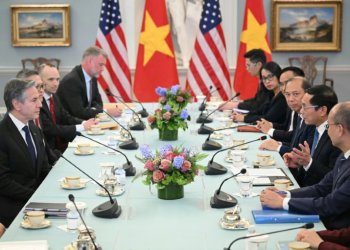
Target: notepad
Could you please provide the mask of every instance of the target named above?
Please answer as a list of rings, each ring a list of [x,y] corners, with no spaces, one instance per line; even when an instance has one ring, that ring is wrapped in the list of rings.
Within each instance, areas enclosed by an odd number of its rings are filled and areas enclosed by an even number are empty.
[[[267,210],[253,210],[252,213],[256,224],[265,224],[286,223],[303,223],[320,222],[320,220],[319,215],[311,215],[299,214],[289,213],[288,211],[284,210],[274,210],[271,209]]]
[[[256,177],[255,178],[253,182],[253,186],[273,186],[276,179],[281,179],[281,178],[290,180],[291,185],[294,185],[292,181],[286,174],[283,169],[279,168],[269,168],[261,169],[251,168],[247,168],[247,175],[252,176]]]
[[[54,216],[65,217],[68,211],[68,210],[66,207],[66,203],[56,203],[36,202],[29,202],[25,207],[24,212],[31,211],[44,211],[46,216]]]
[[[24,250],[22,249],[31,250],[48,250],[48,244],[46,240],[38,240],[36,241],[16,241],[0,242],[0,249],[13,250]]]

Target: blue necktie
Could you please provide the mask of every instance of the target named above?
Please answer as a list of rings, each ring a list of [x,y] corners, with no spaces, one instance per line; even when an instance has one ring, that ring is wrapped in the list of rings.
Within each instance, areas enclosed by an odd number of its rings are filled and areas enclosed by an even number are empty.
[[[311,156],[313,156],[318,142],[319,137],[319,133],[317,129],[315,129],[313,141],[311,151]]]
[[[32,159],[33,165],[35,168],[36,164],[36,157],[35,148],[31,138],[29,129],[27,125],[22,128],[22,129],[25,133],[25,136],[29,152]]]

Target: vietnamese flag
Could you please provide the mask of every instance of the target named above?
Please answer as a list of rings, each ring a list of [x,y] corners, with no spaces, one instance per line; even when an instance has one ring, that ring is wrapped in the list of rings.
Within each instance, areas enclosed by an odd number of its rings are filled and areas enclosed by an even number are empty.
[[[148,102],[153,102],[158,101],[159,96],[155,92],[155,88],[159,86],[166,88],[179,83],[172,41],[170,28],[166,9],[165,0],[146,0],[144,13],[139,43],[134,82],[134,94],[139,101]]]
[[[257,91],[259,84],[259,80],[257,77],[253,77],[247,72],[244,54],[249,51],[253,49],[262,49],[265,53],[267,61],[271,61],[271,51],[269,45],[266,21],[264,11],[263,0],[246,0],[246,4],[243,25],[240,40],[239,54],[238,55],[235,74],[233,83],[235,92],[240,94],[240,99],[244,100],[254,97]]]

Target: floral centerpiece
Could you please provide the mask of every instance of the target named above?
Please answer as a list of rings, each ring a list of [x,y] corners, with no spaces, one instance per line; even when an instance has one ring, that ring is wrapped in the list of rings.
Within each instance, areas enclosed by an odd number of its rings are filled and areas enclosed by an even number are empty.
[[[187,123],[186,121],[190,119],[187,110],[185,109],[187,105],[192,99],[191,94],[187,90],[181,89],[179,85],[175,85],[168,89],[161,87],[157,87],[155,91],[159,96],[159,101],[161,108],[156,109],[154,115],[148,116],[148,121],[152,129],[157,128],[159,131],[159,140],[177,140],[178,134],[178,129],[181,128],[185,131],[188,127]]]
[[[178,199],[183,197],[183,186],[192,182],[193,182],[200,169],[205,169],[205,167],[197,163],[208,155],[201,153],[194,153],[190,150],[184,147],[174,147],[168,144],[166,144],[154,153],[152,151],[149,146],[145,145],[140,147],[143,159],[145,163],[143,175],[147,178],[143,179],[143,183],[150,186],[154,183],[158,191],[158,197],[161,199]]]

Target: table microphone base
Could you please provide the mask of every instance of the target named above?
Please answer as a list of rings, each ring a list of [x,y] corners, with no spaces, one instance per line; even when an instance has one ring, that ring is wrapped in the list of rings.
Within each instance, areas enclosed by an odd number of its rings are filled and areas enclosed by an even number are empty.
[[[106,218],[118,218],[121,213],[121,206],[119,206],[116,200],[117,199],[113,199],[114,203],[112,205],[110,201],[107,201],[105,202],[93,209],[92,213],[97,217]]]
[[[125,171],[126,176],[135,176],[136,172],[136,168],[134,167],[133,166],[131,162],[129,164],[127,163],[123,164],[123,168]]]
[[[144,130],[145,128],[145,127],[144,123],[140,122],[136,123],[136,124],[129,127],[130,130]]]
[[[199,124],[206,123],[210,123],[214,121],[212,119],[205,116],[199,116],[196,121],[196,123],[201,123]]]
[[[210,134],[214,132],[213,128],[203,125],[198,129],[198,134]]]
[[[145,118],[149,116],[149,114],[146,109],[143,109],[137,112],[140,116],[141,115],[142,118]]]
[[[212,198],[211,196],[210,205],[213,208],[227,208],[235,206],[238,203],[236,199],[232,196],[222,191],[219,192],[219,194],[217,194],[217,190],[216,190],[214,195]]]
[[[120,145],[119,143],[119,148],[124,149],[130,150],[137,149],[138,149],[139,145],[135,140],[134,138],[128,141],[124,142],[123,141]]]
[[[211,140],[207,140],[204,144],[203,142],[202,149],[203,150],[217,150],[222,148],[222,145],[219,143]]]
[[[219,164],[215,162],[210,163],[209,161],[207,168],[207,170],[205,170],[205,174],[208,175],[219,175],[227,173],[227,168],[226,168]]]

